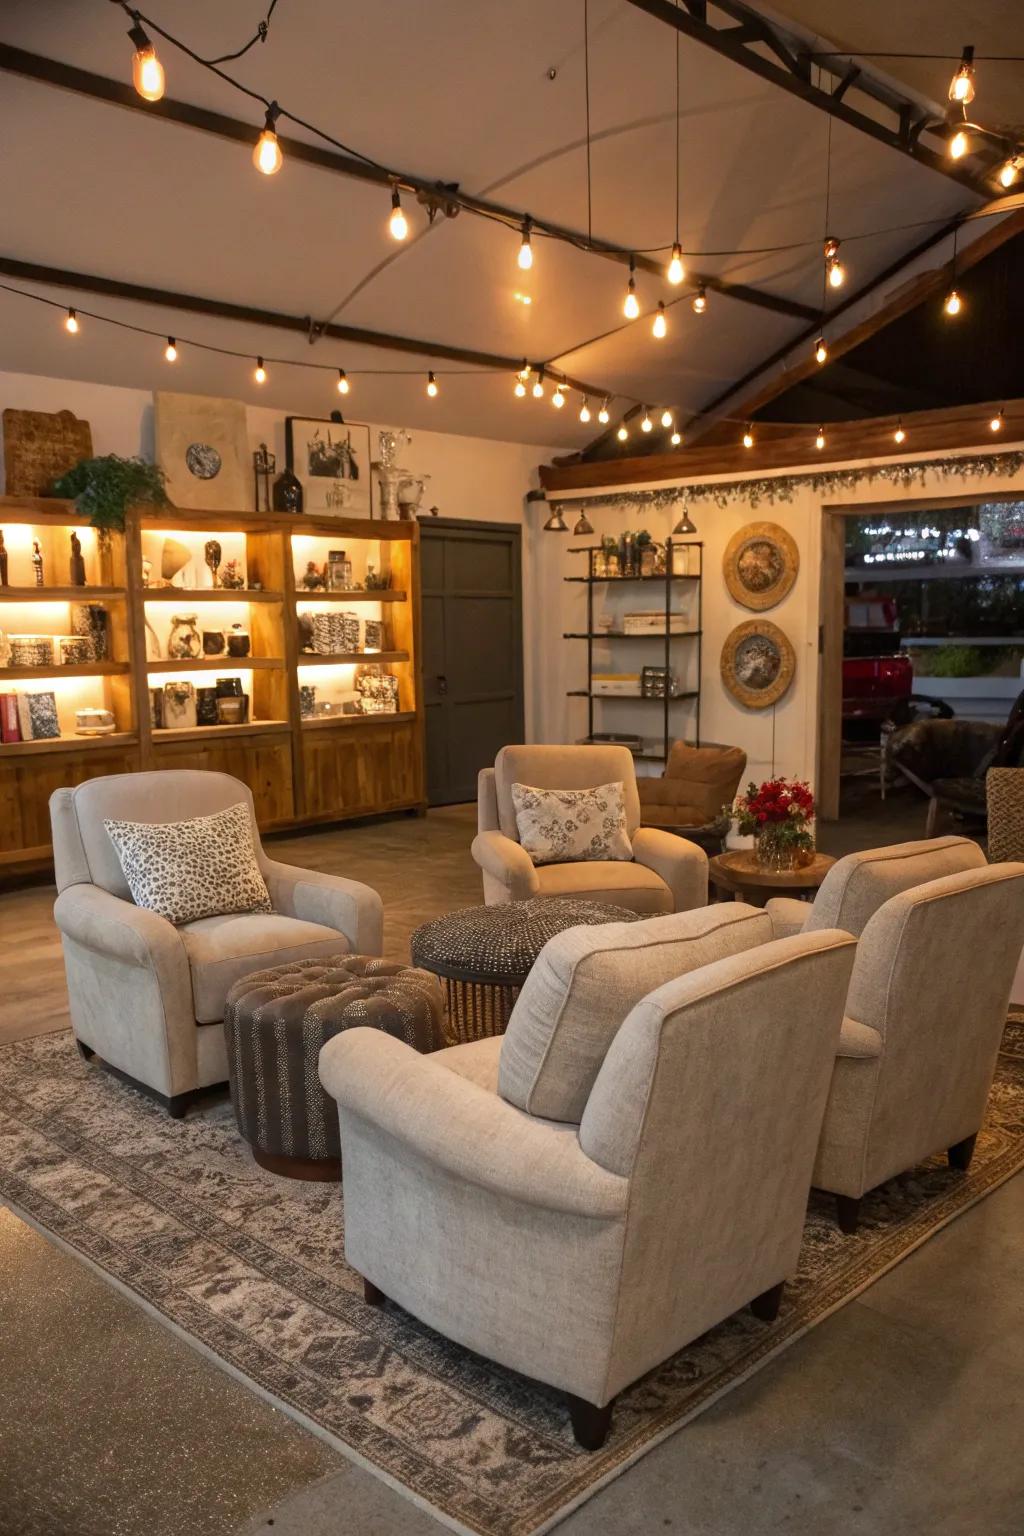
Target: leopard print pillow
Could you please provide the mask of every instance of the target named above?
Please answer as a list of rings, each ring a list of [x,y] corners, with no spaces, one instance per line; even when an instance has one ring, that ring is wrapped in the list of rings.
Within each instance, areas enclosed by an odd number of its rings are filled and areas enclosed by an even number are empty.
[[[268,890],[255,857],[249,807],[243,802],[219,812],[174,823],[144,823],[105,819],[104,825],[118,856],[135,905],[154,911],[177,926],[205,917],[232,913],[273,911]]]
[[[552,863],[603,860],[631,860],[633,856],[625,815],[623,783],[615,782],[592,788],[576,790],[550,790],[513,782],[511,791],[520,843],[536,865]]]

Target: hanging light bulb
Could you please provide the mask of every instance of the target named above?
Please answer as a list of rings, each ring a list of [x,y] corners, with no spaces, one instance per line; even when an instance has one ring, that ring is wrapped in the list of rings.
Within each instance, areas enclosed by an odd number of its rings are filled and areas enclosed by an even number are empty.
[[[628,429],[624,421],[619,427],[616,434],[617,437],[620,442],[625,442],[629,437]]]
[[[960,65],[951,80],[948,91],[948,100],[966,106],[975,98],[974,46],[966,46],[963,50]]]
[[[265,368],[263,357],[257,357],[256,366],[254,372],[254,379],[256,383],[261,385],[265,383],[267,378],[267,372]]]
[[[675,525],[672,530],[672,535],[690,535],[695,534],[698,530],[691,518],[686,503],[684,502],[682,514]]]
[[[707,308],[707,299],[705,286],[702,283],[692,299],[692,309],[695,314],[704,314]]]
[[[575,525],[572,530],[573,536],[584,536],[594,534],[594,529],[587,516],[585,508],[582,509]]]
[[[602,425],[606,425],[609,421],[610,417],[608,397],[605,397],[598,412],[598,420]]]
[[[268,176],[278,173],[283,163],[283,157],[276,133],[275,124],[281,111],[275,100],[267,109],[264,128],[259,137],[253,151],[253,163],[258,170]]]
[[[845,268],[839,258],[839,241],[832,237],[825,240],[824,251],[827,279],[830,287],[837,288],[842,286],[845,281],[846,275]]]
[[[894,433],[894,440],[897,445],[901,445],[906,439],[906,433],[903,427],[901,418]]]
[[[565,403],[565,396],[561,382],[556,387],[552,399],[553,406],[559,409],[563,408]]]
[[[652,332],[655,338],[661,339],[665,337],[667,333],[667,320],[664,303],[663,301],[659,301],[657,310],[652,323]]]
[[[955,160],[962,158],[968,153],[970,146],[970,140],[968,134],[962,127],[952,132],[949,138],[947,147],[950,157]]]
[[[434,373],[430,371],[427,376],[426,391],[427,395],[432,398],[436,397],[439,392],[439,387],[436,381]]]
[[[753,449],[755,439],[754,439],[752,423],[748,425],[743,435],[742,442],[745,449]]]
[[[543,379],[543,370],[539,370],[536,376],[532,389],[533,398],[539,399],[543,398],[545,391]]]
[[[819,336],[815,346],[814,356],[817,363],[822,366],[827,360],[828,356],[827,346],[823,336]]]
[[[168,336],[164,354],[166,360],[172,363],[176,360],[178,355],[175,338],[171,336]]]
[[[74,308],[69,308],[66,315],[64,323],[65,330],[71,334],[78,334],[80,327],[76,312]]]
[[[673,246],[671,258],[666,271],[667,281],[676,287],[685,280],[686,274],[680,245],[677,241]]]
[[[132,63],[132,73],[133,85],[138,94],[146,100],[154,102],[162,98],[165,90],[165,77],[163,68],[156,54],[154,46],[138,20],[127,32],[136,48]]]
[[[623,312],[626,318],[633,321],[640,315],[640,307],[636,291],[635,272],[635,259],[631,256],[629,266],[630,274],[628,282],[626,295],[623,306]]]
[[[955,287],[950,289],[944,301],[944,311],[947,316],[954,317],[961,313],[963,302],[959,292]]]
[[[994,434],[1002,430],[1004,423],[1004,412],[1001,408],[994,417],[992,417],[989,423],[990,429]]]
[[[823,426],[819,426],[815,442],[815,446],[819,451],[825,448],[826,442]]]
[[[395,240],[401,242],[407,238],[409,231],[409,225],[401,205],[400,193],[397,185],[393,185],[391,200],[392,209],[388,226],[391,237]]]
[[[568,533],[568,527],[564,520],[562,513],[559,507],[555,505],[543,527],[543,531],[548,531]]]
[[[588,423],[591,419],[591,413],[588,402],[588,398],[584,395],[579,414],[579,420],[583,423]]]
[[[339,368],[338,372],[337,389],[339,394],[346,395],[350,392],[350,384],[344,369]]]
[[[679,446],[682,441],[682,436],[678,430],[674,430],[671,435],[670,442],[672,446]]]
[[[660,420],[661,426],[666,429],[672,427],[673,423],[673,413],[667,408],[662,411]]]
[[[522,225],[522,238],[518,256],[518,265],[520,269],[526,271],[531,269],[533,264],[533,254],[531,242],[531,222],[530,218],[525,218]]]
[[[1013,185],[1017,180],[1024,162],[1024,158],[1019,154],[1014,154],[1003,164],[998,174],[999,180],[1002,186],[1007,189]]]
[[[647,408],[645,405],[643,418],[641,422],[641,430],[645,433],[651,432],[653,428],[653,424]]]
[[[517,374],[514,390],[515,397],[522,398],[527,394],[526,383],[521,374]]]

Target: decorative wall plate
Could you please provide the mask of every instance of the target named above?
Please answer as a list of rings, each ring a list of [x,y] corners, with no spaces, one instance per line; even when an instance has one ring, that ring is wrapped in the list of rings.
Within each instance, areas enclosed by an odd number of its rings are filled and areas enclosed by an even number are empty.
[[[756,709],[765,708],[775,703],[785,694],[792,682],[795,670],[795,653],[789,640],[780,628],[768,620],[760,619],[737,625],[724,642],[721,660],[721,673],[726,688],[736,700],[747,707]]]
[[[785,529],[773,522],[755,522],[747,525],[734,535],[727,546],[723,559],[724,576],[729,592],[739,604],[756,611],[768,610],[780,602],[792,588],[799,570],[799,555],[796,543]]]

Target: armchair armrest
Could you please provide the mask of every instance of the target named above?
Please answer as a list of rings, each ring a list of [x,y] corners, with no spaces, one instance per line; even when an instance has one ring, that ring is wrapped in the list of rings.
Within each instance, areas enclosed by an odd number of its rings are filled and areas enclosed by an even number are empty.
[[[529,855],[522,846],[498,831],[478,832],[472,843],[472,855],[478,866],[509,891],[511,900],[522,900],[536,895],[539,885],[537,874]]]
[[[263,858],[261,866],[274,908],[284,915],[322,924],[335,929],[346,937],[355,953],[373,956],[381,956],[383,944],[383,907],[381,898],[376,891],[364,883]]]
[[[795,898],[777,897],[766,901],[765,910],[771,919],[774,939],[786,938],[803,932],[811,911],[811,905]]]
[[[708,890],[708,858],[703,849],[686,839],[658,828],[640,827],[633,837],[632,844],[635,861],[650,869],[661,877],[672,892],[674,912],[683,912],[707,905]]]
[[[606,1220],[625,1215],[629,1181],[598,1166],[582,1151],[575,1130],[534,1120],[490,1092],[440,1065],[442,1056],[422,1056],[401,1041],[373,1029],[356,1028],[335,1036],[320,1052],[319,1071],[322,1085],[337,1101],[342,1112],[342,1146],[344,1158],[344,1116],[347,1111],[398,1142],[406,1152],[486,1191],[551,1211]]]
[[[139,967],[156,970],[180,965],[187,980],[189,972],[185,948],[174,926],[159,914],[116,896],[95,885],[77,884],[66,888],[57,898],[54,907],[54,919],[61,933],[83,947]]]

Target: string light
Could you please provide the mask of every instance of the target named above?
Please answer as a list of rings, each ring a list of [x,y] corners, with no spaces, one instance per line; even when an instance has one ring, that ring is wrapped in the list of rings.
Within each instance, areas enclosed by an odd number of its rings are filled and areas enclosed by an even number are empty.
[[[178,355],[175,338],[168,335],[166,346],[164,352],[165,359],[170,363],[176,361]]]
[[[427,376],[426,391],[427,395],[432,398],[436,397],[439,392],[439,387],[436,381],[434,373],[430,371]]]
[[[678,430],[674,430],[670,439],[672,446],[679,446],[682,441],[682,437]]]
[[[629,266],[630,274],[628,282],[626,295],[623,306],[623,312],[626,318],[633,321],[640,315],[640,307],[636,291],[635,272],[635,258],[631,256]]]
[[[967,154],[970,147],[970,140],[968,134],[961,128],[951,132],[947,146],[950,157],[955,160],[961,159]]]
[[[965,106],[974,100],[975,95],[974,46],[966,46],[963,50],[960,65],[951,80],[948,91],[948,100]]]
[[[1019,154],[1014,154],[1004,163],[999,172],[999,180],[1002,186],[1007,189],[1013,185],[1017,180],[1024,162],[1024,158]]]
[[[616,436],[620,442],[625,442],[629,437],[628,429],[624,421],[618,428]]]
[[[647,407],[645,405],[643,418],[641,422],[641,430],[645,433],[651,432],[653,428],[653,423],[650,417]]]
[[[128,30],[128,35],[136,47],[132,62],[132,76],[134,89],[143,99],[153,102],[160,100],[165,93],[165,74],[152,43],[136,16],[133,26]]]
[[[69,308],[64,321],[64,326],[66,331],[71,334],[78,334],[80,327],[75,308]]]
[[[743,435],[742,442],[745,449],[753,449],[755,439],[753,433],[752,424],[749,423]]]
[[[702,283],[699,287],[692,300],[692,309],[695,314],[701,314],[705,313],[707,306],[707,299],[705,286]]]
[[[514,389],[515,397],[522,398],[527,394],[526,384],[521,374],[517,374]]]
[[[407,219],[402,208],[400,194],[397,185],[393,185],[391,200],[392,209],[389,220],[389,233],[394,240],[401,242],[407,238],[409,231],[409,227]]]
[[[900,418],[894,433],[894,440],[897,445],[901,445],[906,439],[906,433],[903,427],[902,420]]]
[[[598,412],[598,420],[602,425],[606,425],[610,421],[609,402],[608,397],[605,397]]]
[[[815,442],[815,446],[819,451],[824,449],[826,445],[826,441],[823,426],[819,426]]]
[[[565,395],[563,391],[563,387],[560,382],[556,387],[552,399],[553,406],[559,409],[563,408],[565,403]]]
[[[659,301],[657,310],[654,317],[652,325],[652,333],[655,338],[661,339],[665,337],[667,333],[667,320],[664,302]]]
[[[579,414],[579,420],[583,423],[588,423],[591,419],[591,412],[589,408],[588,399],[584,395]]]
[[[666,270],[666,275],[668,282],[675,286],[680,285],[685,279],[686,274],[680,245],[677,241],[673,246],[671,257]]]
[[[950,289],[944,301],[944,311],[947,316],[954,317],[960,314],[962,309],[962,298],[958,290],[955,287]]]
[[[1001,431],[1004,424],[1004,412],[1001,408],[994,417],[989,421],[990,430],[994,433]]]
[[[533,398],[539,399],[543,398],[545,391],[543,379],[543,370],[538,370],[532,389]]]
[[[338,371],[337,390],[340,395],[347,395],[350,390],[350,385],[345,370],[339,367]]]
[[[824,365],[828,357],[828,349],[823,335],[819,337],[815,345],[814,358],[819,365]]]
[[[525,218],[522,225],[522,238],[518,256],[518,265],[521,270],[526,271],[531,269],[533,264],[533,254],[531,242],[531,219]]]
[[[254,379],[256,383],[261,385],[265,383],[268,375],[264,365],[264,361],[262,356],[257,356],[256,365],[254,372]]]
[[[842,286],[845,281],[846,275],[845,268],[839,258],[839,241],[832,237],[825,239],[824,251],[827,281],[830,287],[837,288]]]
[[[276,133],[275,124],[281,111],[275,100],[267,109],[264,128],[259,137],[253,151],[253,164],[262,173],[269,176],[278,173],[283,163],[283,156]]]
[[[666,429],[672,427],[673,423],[673,416],[671,410],[665,408],[660,417],[661,426]]]

